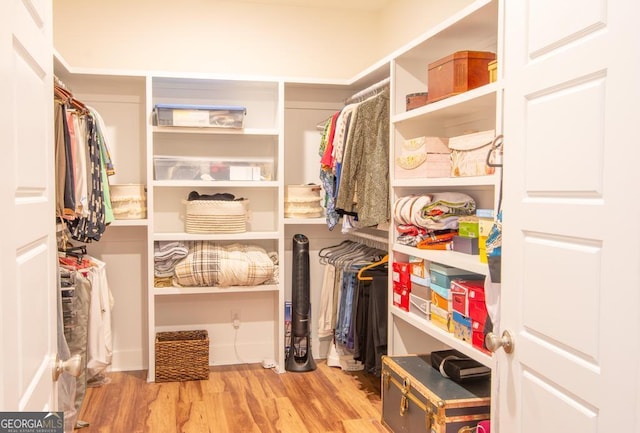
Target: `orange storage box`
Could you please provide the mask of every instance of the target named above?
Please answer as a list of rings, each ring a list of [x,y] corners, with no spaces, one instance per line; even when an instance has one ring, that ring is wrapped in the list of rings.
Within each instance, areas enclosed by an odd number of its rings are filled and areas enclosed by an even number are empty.
[[[488,84],[490,80],[490,75],[488,69],[489,63],[496,59],[495,53],[483,51],[459,51],[428,65],[428,103],[433,102]]]
[[[450,310],[450,308],[449,301],[434,291],[432,291],[431,294],[431,303],[436,306],[444,310]]]

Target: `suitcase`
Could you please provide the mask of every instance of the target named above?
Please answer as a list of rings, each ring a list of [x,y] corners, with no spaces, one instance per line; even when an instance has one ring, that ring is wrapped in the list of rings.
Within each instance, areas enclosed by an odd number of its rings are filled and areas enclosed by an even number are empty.
[[[414,433],[422,432],[429,433],[462,433],[473,432],[479,421],[490,419],[490,380],[483,380],[460,384],[444,377],[432,367],[429,355],[408,355],[404,356],[384,356],[381,379],[382,401],[382,423],[395,433],[403,432]]]

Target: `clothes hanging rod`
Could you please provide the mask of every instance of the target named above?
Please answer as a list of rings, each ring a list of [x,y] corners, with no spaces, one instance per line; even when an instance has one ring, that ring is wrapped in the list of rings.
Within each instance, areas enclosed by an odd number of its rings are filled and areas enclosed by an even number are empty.
[[[389,246],[387,237],[380,234],[369,233],[359,230],[355,230],[348,233],[350,240],[367,245],[367,246],[383,250],[388,251]]]
[[[377,91],[390,84],[390,76],[384,79],[356,93],[350,97],[345,100],[345,104],[349,104],[358,100],[362,98],[373,94]]]

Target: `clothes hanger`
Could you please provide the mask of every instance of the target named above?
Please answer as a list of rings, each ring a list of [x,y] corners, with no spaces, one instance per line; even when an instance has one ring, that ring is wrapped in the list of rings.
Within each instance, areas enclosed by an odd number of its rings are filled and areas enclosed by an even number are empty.
[[[344,246],[351,241],[347,240],[343,240],[340,244],[325,247],[319,250],[318,255],[321,259],[325,259],[326,258],[330,255],[332,251],[336,249]]]
[[[363,267],[358,271],[358,275],[357,276],[358,280],[363,281],[372,281],[374,277],[368,277],[363,275],[364,272],[368,270],[384,264],[388,263],[389,255],[387,254],[380,260]]]

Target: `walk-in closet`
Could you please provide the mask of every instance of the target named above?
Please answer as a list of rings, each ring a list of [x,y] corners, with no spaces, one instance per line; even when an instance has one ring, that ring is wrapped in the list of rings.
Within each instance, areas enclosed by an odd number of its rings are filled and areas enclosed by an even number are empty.
[[[640,94],[637,17],[640,7],[631,1],[508,2],[501,0],[214,0],[206,2],[78,2],[71,0],[10,0],[0,5],[3,103],[0,201],[4,228],[0,265],[0,432],[19,423],[44,423],[56,432],[364,432],[495,433],[636,431],[640,422],[640,349],[637,311],[640,306],[640,245],[626,227],[640,216],[633,186],[638,183],[634,96]]]

